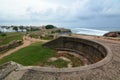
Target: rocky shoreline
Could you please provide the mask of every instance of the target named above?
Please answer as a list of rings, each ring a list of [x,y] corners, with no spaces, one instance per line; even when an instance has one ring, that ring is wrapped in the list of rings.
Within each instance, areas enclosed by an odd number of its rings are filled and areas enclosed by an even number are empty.
[[[114,32],[109,32],[103,35],[103,36],[108,37],[120,37],[120,31],[112,31]]]

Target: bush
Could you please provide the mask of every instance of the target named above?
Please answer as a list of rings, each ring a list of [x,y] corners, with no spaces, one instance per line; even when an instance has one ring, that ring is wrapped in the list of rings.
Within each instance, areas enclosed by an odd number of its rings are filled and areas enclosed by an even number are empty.
[[[51,25],[46,25],[45,28],[48,29],[52,29],[56,27],[52,25]]]
[[[0,35],[2,33],[0,30]]]
[[[38,34],[32,33],[28,35],[32,38],[38,38]]]
[[[3,37],[7,36],[7,34],[3,33],[0,35]]]

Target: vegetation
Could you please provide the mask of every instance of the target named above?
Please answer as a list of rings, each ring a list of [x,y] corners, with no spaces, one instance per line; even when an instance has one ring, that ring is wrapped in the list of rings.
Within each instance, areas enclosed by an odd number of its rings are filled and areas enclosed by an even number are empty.
[[[10,55],[7,56],[0,60],[0,64],[2,64],[9,61],[13,61],[21,64],[25,66],[33,65],[46,66],[53,66],[59,68],[67,67],[67,66],[69,62],[62,59],[58,59],[54,61],[50,62],[51,61],[47,61],[52,57],[56,56],[56,52],[53,50],[48,48],[42,47],[42,43],[40,42],[36,42],[38,43],[35,43],[29,46],[22,49],[19,49],[21,50],[15,52]]]
[[[14,40],[22,40],[23,39],[23,35],[25,34],[19,32],[15,33],[17,32],[13,33],[5,33],[1,35],[0,36],[0,46],[3,45],[7,44]]]
[[[22,33],[24,29],[24,26],[19,26],[19,28],[21,31]]]
[[[46,25],[45,28],[48,29],[52,29],[56,27],[52,25],[51,25]]]
[[[33,38],[41,39],[46,40],[50,40],[54,38],[48,35],[46,35],[42,36],[42,35],[43,34],[38,31],[31,31],[33,32],[29,32],[29,36]]]
[[[66,57],[72,61],[72,67],[83,66],[84,64],[81,60],[80,58],[70,54],[68,54],[64,56]]]
[[[62,59],[58,59],[52,62],[47,62],[47,65],[54,66],[58,68],[68,67],[68,64],[69,62]]]
[[[57,30],[50,32],[52,33],[60,33],[62,31],[59,29]]]
[[[38,34],[32,33],[30,33],[29,36],[33,38],[38,38]]]
[[[50,57],[55,56],[56,52],[55,54],[55,51],[47,48],[45,48],[41,46],[43,44],[39,42],[40,43],[35,43],[29,46],[19,50],[20,51],[15,52],[12,54],[8,56],[7,56],[0,60],[0,64],[10,61],[14,61],[20,63],[20,64],[28,66],[28,65],[32,65],[45,64]]]
[[[39,31],[40,30],[39,27],[30,27],[29,31]]]
[[[8,35],[5,33],[1,33],[0,36],[4,37]]]
[[[12,49],[23,44],[22,41],[18,40],[19,41],[13,41],[6,45],[0,47],[0,54],[3,54],[11,49]]]
[[[18,27],[17,26],[13,26],[13,31],[14,29],[17,33],[18,31]]]
[[[46,40],[52,40],[53,38],[49,36],[44,36],[46,37],[41,37],[41,39]]]

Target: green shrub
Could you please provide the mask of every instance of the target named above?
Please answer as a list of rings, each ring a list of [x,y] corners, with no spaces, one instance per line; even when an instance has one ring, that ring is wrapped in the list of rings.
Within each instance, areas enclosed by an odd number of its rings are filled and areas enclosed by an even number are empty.
[[[45,28],[48,29],[52,29],[56,27],[52,25],[51,25],[46,25]]]
[[[7,34],[5,33],[1,33],[2,38],[3,37],[7,36]]]

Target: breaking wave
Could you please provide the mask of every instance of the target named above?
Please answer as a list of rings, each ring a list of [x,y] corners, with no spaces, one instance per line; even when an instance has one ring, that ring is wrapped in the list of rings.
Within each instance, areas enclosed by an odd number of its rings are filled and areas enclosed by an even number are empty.
[[[83,28],[73,28],[71,29],[73,33],[80,34],[95,35],[100,36],[101,36],[110,31],[100,30],[95,29]]]

